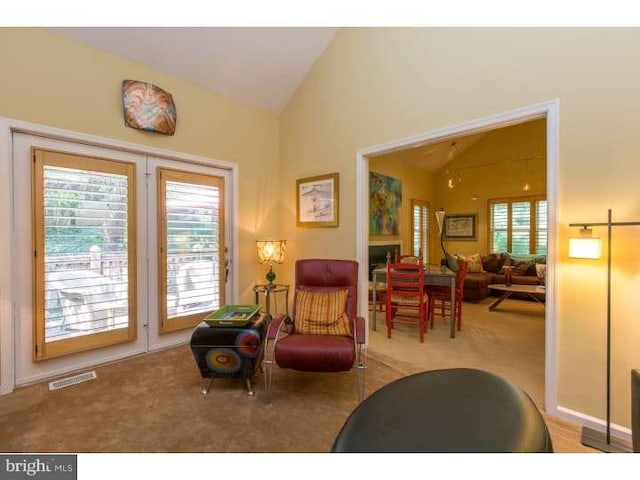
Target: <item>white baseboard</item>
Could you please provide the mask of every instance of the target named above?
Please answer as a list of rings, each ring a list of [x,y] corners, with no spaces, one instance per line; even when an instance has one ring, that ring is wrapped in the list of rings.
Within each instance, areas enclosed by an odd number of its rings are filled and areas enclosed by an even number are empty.
[[[31,385],[60,376],[69,374],[70,375],[86,369],[91,369],[115,362],[141,355],[148,352],[143,349],[135,349],[126,352],[107,356],[101,359],[97,362],[93,361],[83,361],[70,366],[66,366],[56,369],[23,377],[16,383],[15,387],[22,387]],[[11,393],[12,389],[5,393]]]
[[[572,422],[584,426],[600,431],[605,431],[606,427],[606,422],[602,419],[585,414],[559,405],[554,412],[547,412],[550,414]],[[610,426],[610,435],[630,444],[632,440],[632,430],[617,424],[611,423]]]
[[[16,387],[24,387],[46,381],[59,376],[81,371],[88,368],[94,368],[129,359],[139,356],[164,350],[188,343],[189,339],[175,338],[152,345],[148,345],[148,349],[137,349],[124,353],[120,353],[105,357],[98,362],[87,361],[78,363],[70,367],[69,366],[39,374],[30,375],[23,378],[14,385],[5,384],[0,386],[0,395],[12,393]]]

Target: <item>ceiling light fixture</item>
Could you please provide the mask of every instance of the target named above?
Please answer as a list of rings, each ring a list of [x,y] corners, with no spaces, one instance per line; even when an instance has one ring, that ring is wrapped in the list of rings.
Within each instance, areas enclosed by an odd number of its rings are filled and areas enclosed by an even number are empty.
[[[459,152],[456,141],[452,141],[454,142],[451,142],[449,150],[447,156],[447,161],[451,161],[452,160],[459,155]]]
[[[526,192],[530,191],[531,190],[531,186],[529,182],[529,159],[527,159],[526,162],[526,180],[522,190]]]
[[[447,187],[451,189],[455,188],[456,183],[462,183],[462,178],[459,172],[454,170],[449,176],[449,170],[446,170],[447,176],[448,174]],[[451,141],[449,149],[447,155],[447,162],[454,160],[460,153],[457,145],[457,141]]]

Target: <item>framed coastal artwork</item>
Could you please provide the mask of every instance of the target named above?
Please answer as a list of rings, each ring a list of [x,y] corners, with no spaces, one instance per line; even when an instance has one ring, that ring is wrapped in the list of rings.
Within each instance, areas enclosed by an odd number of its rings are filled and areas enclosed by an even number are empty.
[[[369,222],[371,235],[399,235],[399,216],[402,199],[402,184],[401,180],[378,173],[370,171],[369,182],[370,189],[369,194]]]
[[[444,221],[444,238],[448,240],[476,240],[476,234],[477,214],[446,214]]]
[[[296,224],[300,227],[337,227],[339,218],[339,173],[332,173],[328,174],[298,179],[296,182]]]

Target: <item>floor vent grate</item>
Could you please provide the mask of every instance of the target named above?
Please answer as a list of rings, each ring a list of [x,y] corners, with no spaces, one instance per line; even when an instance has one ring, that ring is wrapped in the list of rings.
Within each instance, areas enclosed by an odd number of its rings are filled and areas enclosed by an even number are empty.
[[[49,390],[51,391],[60,389],[68,386],[73,385],[90,380],[98,378],[94,370],[89,372],[83,373],[55,381],[49,383]]]

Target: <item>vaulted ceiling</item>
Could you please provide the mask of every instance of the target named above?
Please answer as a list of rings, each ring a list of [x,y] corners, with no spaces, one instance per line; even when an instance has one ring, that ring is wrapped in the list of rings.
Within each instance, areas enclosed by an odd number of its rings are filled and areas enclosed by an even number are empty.
[[[310,69],[332,39],[337,29],[325,27],[53,27],[48,30],[81,42],[92,47],[149,67],[160,72],[177,77],[234,100],[279,115]]]

